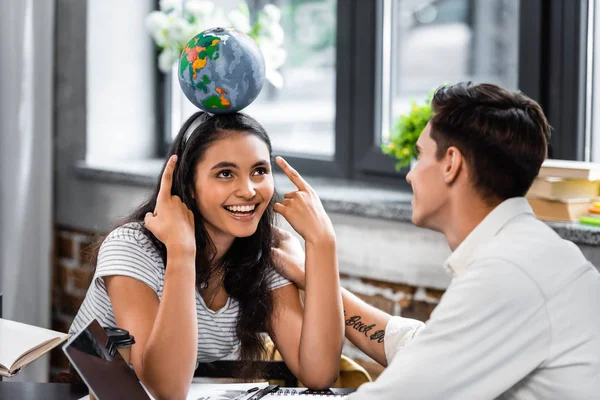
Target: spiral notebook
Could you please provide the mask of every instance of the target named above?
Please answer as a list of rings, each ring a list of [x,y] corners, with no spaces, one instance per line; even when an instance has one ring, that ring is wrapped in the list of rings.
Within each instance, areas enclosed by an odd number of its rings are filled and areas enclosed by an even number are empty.
[[[324,390],[317,390],[297,388],[281,388],[275,392],[273,392],[268,394],[263,398],[272,400],[279,399],[283,399],[298,398],[296,399],[307,398],[322,397],[343,399],[346,396],[355,391],[355,389],[341,389],[335,388]]]
[[[213,386],[200,384],[196,388],[191,388],[187,398],[195,400],[238,400],[259,399],[263,400],[292,399],[326,398],[345,399],[347,395],[355,391],[355,389],[340,389],[336,388],[324,390],[314,390],[302,388],[281,388],[265,394],[255,390],[266,388],[267,382],[257,384],[252,388],[253,384],[218,384]]]

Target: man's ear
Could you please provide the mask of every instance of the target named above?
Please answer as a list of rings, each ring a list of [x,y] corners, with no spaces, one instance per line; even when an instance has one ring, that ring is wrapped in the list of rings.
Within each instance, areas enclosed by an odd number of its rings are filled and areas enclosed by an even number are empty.
[[[447,149],[445,157],[445,161],[443,174],[445,183],[449,185],[456,181],[457,177],[462,171],[464,162],[464,158],[458,147],[452,146]]]

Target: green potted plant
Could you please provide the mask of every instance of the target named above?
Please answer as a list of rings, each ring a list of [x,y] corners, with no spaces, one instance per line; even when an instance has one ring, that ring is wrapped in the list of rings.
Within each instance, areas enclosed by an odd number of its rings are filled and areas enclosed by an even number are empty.
[[[387,142],[381,144],[381,148],[384,154],[391,156],[397,160],[396,167],[397,170],[410,165],[412,160],[416,159],[417,155],[416,147],[416,143],[421,133],[432,116],[431,101],[432,93],[427,98],[424,104],[419,104],[412,100],[410,112],[401,115],[394,123]]]

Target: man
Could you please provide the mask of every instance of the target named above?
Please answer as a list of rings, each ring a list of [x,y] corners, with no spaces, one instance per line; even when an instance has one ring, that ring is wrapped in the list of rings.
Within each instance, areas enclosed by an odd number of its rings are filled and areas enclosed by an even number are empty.
[[[546,156],[550,128],[539,104],[518,92],[512,92],[490,84],[461,83],[437,89],[432,101],[433,117],[417,141],[418,163],[406,177],[414,191],[412,220],[415,225],[442,232],[453,252],[443,266],[454,278],[427,323],[389,315],[368,305],[344,290],[343,294],[347,337],[362,350],[387,368],[375,382],[362,385],[350,400],[374,399],[592,399],[600,395],[600,275],[574,244],[562,239],[544,223],[537,220],[524,197]],[[297,254],[281,247],[274,251],[282,266],[281,272],[299,285],[303,286],[303,272]]]

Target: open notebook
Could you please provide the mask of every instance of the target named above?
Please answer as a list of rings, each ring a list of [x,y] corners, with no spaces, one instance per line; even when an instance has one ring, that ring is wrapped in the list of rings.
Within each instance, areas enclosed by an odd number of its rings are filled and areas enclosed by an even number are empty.
[[[254,386],[254,389],[261,389],[267,386],[267,382],[257,384],[237,384],[241,386],[235,386],[236,384],[206,385],[200,384],[192,384],[186,400],[245,400],[264,399],[268,400],[285,399],[303,399],[329,397],[339,399],[347,398],[345,397],[356,390],[353,389],[338,389],[314,390],[303,388],[280,388],[276,390],[255,398],[256,391],[250,393],[246,391]]]
[[[34,326],[0,318],[0,376],[9,377],[15,375],[18,371],[42,356],[68,339],[71,335]]]
[[[248,393],[247,390],[253,387],[256,389],[261,389],[267,386],[267,383],[247,384],[192,384],[187,397],[188,400],[245,400],[254,399],[253,394],[257,392]],[[265,400],[288,399],[304,399],[328,397],[339,399],[343,399],[355,389],[340,389],[314,390],[303,388],[280,388],[259,398]]]
[[[302,388],[281,388],[277,391],[268,394],[263,398],[268,400],[285,399],[301,399],[321,397],[342,399],[356,390],[352,389],[336,389],[336,388],[324,390],[314,390]]]

